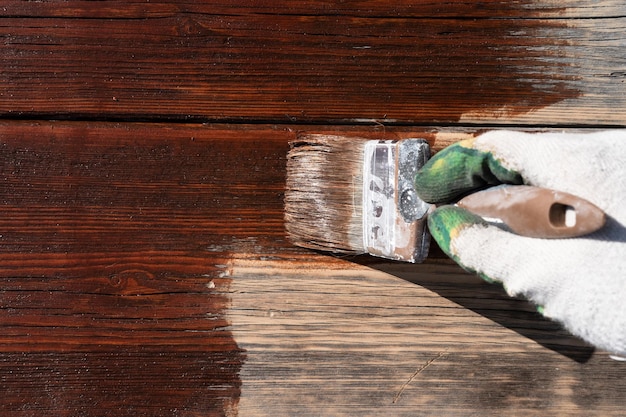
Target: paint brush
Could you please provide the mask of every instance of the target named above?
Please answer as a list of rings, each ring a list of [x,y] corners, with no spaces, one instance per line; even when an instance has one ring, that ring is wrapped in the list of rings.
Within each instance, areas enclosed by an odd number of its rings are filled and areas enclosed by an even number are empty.
[[[414,183],[415,175],[431,156],[428,143],[421,139],[381,140],[366,140],[329,135],[311,134],[302,136],[290,143],[291,148],[287,156],[287,179],[285,197],[285,218],[288,237],[295,244],[302,247],[339,253],[354,254],[366,253],[384,258],[408,262],[421,262],[427,257],[430,238],[427,227],[427,214],[436,207],[419,199]],[[570,194],[528,186],[506,186],[492,188],[472,194],[459,201],[458,205],[515,233],[531,237],[548,238],[574,237],[590,233],[602,227],[605,221],[604,213],[591,203]]]
[[[432,207],[418,198],[413,185],[413,179],[418,170],[430,157],[428,142],[418,139],[407,139],[399,141],[354,140],[339,136],[321,135],[307,135],[292,143],[287,160],[287,180],[285,198],[285,215],[287,232],[292,242],[299,246],[338,253],[362,254],[366,253],[387,258],[411,262],[421,262],[428,253],[429,237],[424,216]]]

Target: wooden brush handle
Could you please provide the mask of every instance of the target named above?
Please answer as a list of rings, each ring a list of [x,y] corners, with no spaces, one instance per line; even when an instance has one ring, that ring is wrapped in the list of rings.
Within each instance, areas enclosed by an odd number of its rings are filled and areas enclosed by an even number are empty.
[[[565,238],[582,236],[593,232],[601,228],[607,219],[603,211],[588,201],[568,193],[530,186],[520,186],[501,186],[474,193],[460,200],[457,205],[485,218],[499,219],[505,223],[510,230],[519,235],[538,238]]]

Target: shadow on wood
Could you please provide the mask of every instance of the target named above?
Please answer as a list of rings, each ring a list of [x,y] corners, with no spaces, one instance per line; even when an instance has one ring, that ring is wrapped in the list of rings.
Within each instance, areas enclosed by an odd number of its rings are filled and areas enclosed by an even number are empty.
[[[423,287],[463,307],[471,310],[541,345],[580,363],[585,363],[591,358],[595,349],[580,339],[563,330],[559,324],[540,315],[532,304],[525,300],[508,296],[500,285],[483,282],[479,277],[468,273],[459,276],[460,268],[447,262],[440,264],[429,263],[417,265],[383,262],[378,262],[364,256],[356,258],[355,262],[395,276]]]

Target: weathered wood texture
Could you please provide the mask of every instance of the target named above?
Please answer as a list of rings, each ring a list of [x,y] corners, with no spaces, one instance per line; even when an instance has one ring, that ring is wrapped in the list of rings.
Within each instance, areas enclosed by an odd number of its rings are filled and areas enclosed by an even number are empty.
[[[326,262],[318,269],[311,265],[309,271],[285,270],[285,266],[259,265],[235,261],[233,271],[233,303],[228,313],[235,325],[233,332],[240,345],[248,349],[248,357],[241,371],[242,393],[239,405],[241,415],[423,416],[621,415],[624,407],[624,367],[601,354],[591,356],[592,350],[558,330],[558,326],[541,319],[532,307],[521,301],[508,299],[503,292],[449,265],[423,265],[419,268],[394,265],[377,265],[364,268]],[[276,266],[283,271],[276,277]]]
[[[363,137],[426,137],[435,150],[489,126],[511,124],[525,128],[548,126],[590,128],[626,125],[624,5],[620,2],[502,1],[361,1],[236,2],[130,1],[3,2],[0,6],[0,349],[0,415],[12,416],[387,415],[622,415],[626,404],[626,368],[590,348],[538,315],[527,302],[508,298],[502,290],[460,270],[436,251],[425,265],[389,264],[365,257],[338,258],[293,247],[285,238],[282,212],[286,150],[299,131],[343,133]]]
[[[624,124],[623,113],[609,110],[626,107],[624,77],[626,7],[618,2],[597,2],[591,7],[579,1],[567,8],[562,2],[502,1],[474,2],[382,2],[376,1],[332,2],[310,1],[281,3],[247,1],[235,6],[212,2],[39,2],[4,2],[0,30],[0,56],[5,66],[0,74],[0,114],[6,117],[99,118],[296,122],[331,122],[351,123],[376,120],[392,123],[442,123],[469,122],[555,124]]]

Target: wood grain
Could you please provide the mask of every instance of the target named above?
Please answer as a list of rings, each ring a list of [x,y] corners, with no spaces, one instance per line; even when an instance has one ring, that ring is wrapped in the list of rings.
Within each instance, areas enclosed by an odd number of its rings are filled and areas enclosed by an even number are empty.
[[[559,0],[549,0],[535,1],[525,0],[513,2],[502,0],[489,0],[477,2],[468,2],[464,0],[430,0],[417,2],[399,1],[391,5],[381,0],[350,0],[339,2],[327,0],[306,0],[291,2],[287,5],[267,0],[246,1],[235,4],[221,1],[209,0],[200,2],[187,0],[174,1],[110,0],[95,2],[80,0],[66,0],[61,3],[53,2],[44,2],[40,3],[12,1],[5,2],[2,9],[3,15],[9,17],[31,16],[36,17],[69,17],[130,18],[165,17],[185,13],[201,13],[209,11],[214,14],[231,15],[259,14],[282,15],[298,14],[367,16],[378,17],[397,17],[401,16],[416,17],[493,18],[523,18],[535,13],[543,17],[564,18],[615,17],[623,15],[624,7],[622,2],[615,0],[606,0],[596,1],[592,4],[583,0],[571,0],[565,4]]]
[[[393,8],[381,1],[349,2],[336,6],[323,2],[301,2],[289,7],[254,1],[239,2],[236,8],[215,2],[171,3],[69,2],[48,4],[8,1],[0,25],[0,58],[6,63],[0,76],[0,115],[12,118],[43,118],[205,121],[264,121],[288,123],[357,123],[379,121],[387,123],[527,123],[547,125],[599,124],[624,125],[624,114],[610,109],[625,108],[623,34],[625,7],[615,2],[598,2],[591,8],[578,1],[566,8],[559,2],[420,2],[394,2]]]
[[[492,409],[502,416],[541,409],[544,415],[619,415],[623,409],[624,368],[540,317],[527,302],[508,298],[498,286],[488,285],[435,253],[426,264],[416,266],[381,262],[367,257],[338,258],[293,247],[285,238],[282,209],[287,142],[301,131],[340,133],[362,137],[425,137],[437,149],[472,134],[472,130],[434,132],[430,129],[334,126],[305,126],[301,127],[70,122],[1,122],[0,288],[0,415],[179,415],[416,415],[480,415]]]
[[[527,130],[555,128],[593,129],[626,125],[624,3],[619,1],[448,1],[312,0],[285,2],[250,0],[236,1],[8,1],[0,5],[0,416],[353,416],[478,415],[623,416],[626,368],[542,318],[526,301],[510,298],[499,288],[462,271],[435,249],[425,265],[401,265],[364,257],[339,258],[294,247],[285,238],[282,213],[287,142],[301,132],[393,139],[422,136],[435,151],[490,127],[506,126]]]
[[[379,265],[363,267],[342,261],[309,266],[306,271],[281,267],[281,275],[267,263],[235,261],[233,271],[233,303],[229,311],[236,340],[247,350],[248,358],[242,370],[242,395],[239,407],[240,415],[294,415],[312,416],[385,415],[404,416],[427,415],[473,416],[492,414],[506,416],[529,415],[620,415],[623,411],[623,367],[610,361],[606,355],[591,355],[592,350],[541,318],[526,302],[509,299],[497,286],[490,286],[450,265],[423,265],[419,266]]]
[[[200,190],[198,175],[216,174],[220,169],[203,170],[211,156],[197,152],[217,152],[201,142],[182,151],[179,136],[155,140],[167,127],[152,130],[133,126],[107,126],[63,125],[55,124],[5,124],[0,128],[2,139],[0,154],[2,207],[0,258],[0,327],[0,412],[4,415],[198,415],[221,415],[236,408],[240,390],[239,371],[245,356],[234,341],[223,313],[229,304],[229,282],[226,251],[206,248],[211,244],[218,246],[224,237],[211,232],[216,221],[215,214],[208,214],[205,201],[213,201],[212,208],[230,209],[216,199],[215,178],[206,180],[205,190]],[[163,169],[176,166],[176,175]],[[208,243],[200,237],[212,235]]]

